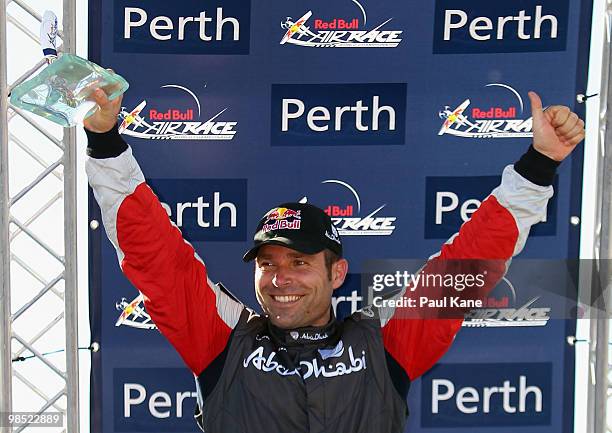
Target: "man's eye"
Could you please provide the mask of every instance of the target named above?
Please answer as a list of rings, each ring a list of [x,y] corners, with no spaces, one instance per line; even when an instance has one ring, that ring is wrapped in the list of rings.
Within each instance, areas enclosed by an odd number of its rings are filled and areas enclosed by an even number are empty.
[[[294,263],[297,266],[302,266],[308,264],[303,260],[295,260]]]

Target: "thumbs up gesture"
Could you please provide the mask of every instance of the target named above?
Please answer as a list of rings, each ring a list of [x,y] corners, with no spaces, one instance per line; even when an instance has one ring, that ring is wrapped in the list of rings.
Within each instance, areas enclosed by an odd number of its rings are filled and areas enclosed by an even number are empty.
[[[543,111],[541,98],[534,92],[532,91],[528,93],[531,105],[533,124],[533,145],[536,150],[554,160],[561,161],[567,157],[573,150],[579,142],[585,138],[584,121],[581,119],[566,106],[551,106]]]

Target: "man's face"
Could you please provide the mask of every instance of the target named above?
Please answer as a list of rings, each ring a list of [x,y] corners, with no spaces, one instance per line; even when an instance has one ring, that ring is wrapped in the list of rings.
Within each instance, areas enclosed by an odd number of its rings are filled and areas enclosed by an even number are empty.
[[[341,259],[332,265],[330,280],[325,263],[325,252],[309,255],[279,245],[265,245],[260,248],[256,259],[255,280],[255,288],[258,301],[274,325],[286,329],[308,326],[324,326],[329,320],[332,292],[343,283],[349,265],[345,259]]]

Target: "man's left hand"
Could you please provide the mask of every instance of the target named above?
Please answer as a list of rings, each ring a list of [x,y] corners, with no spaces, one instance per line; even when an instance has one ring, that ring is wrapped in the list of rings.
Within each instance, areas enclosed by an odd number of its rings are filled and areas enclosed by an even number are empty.
[[[533,145],[536,150],[554,160],[561,161],[567,157],[573,150],[579,142],[585,138],[584,121],[580,118],[567,107],[557,105],[548,107],[545,111],[542,108],[542,102],[539,96],[532,90],[529,94],[531,104],[533,123]]]

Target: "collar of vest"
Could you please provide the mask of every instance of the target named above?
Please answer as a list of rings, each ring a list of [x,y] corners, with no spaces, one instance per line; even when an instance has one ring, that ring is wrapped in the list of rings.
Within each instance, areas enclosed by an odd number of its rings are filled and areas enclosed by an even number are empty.
[[[332,311],[330,314],[330,321],[325,325],[321,327],[317,327],[311,326],[292,329],[283,329],[273,325],[268,319],[268,329],[271,336],[278,344],[290,347],[293,346],[326,346],[335,345],[339,339],[341,333],[340,329],[341,327],[340,323],[336,320],[335,316]]]

